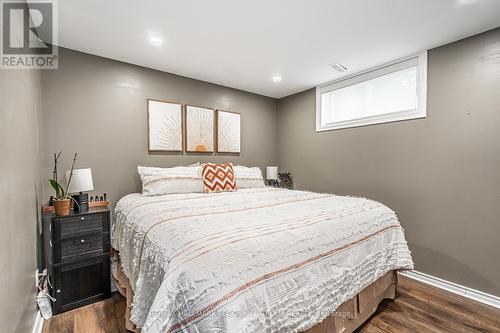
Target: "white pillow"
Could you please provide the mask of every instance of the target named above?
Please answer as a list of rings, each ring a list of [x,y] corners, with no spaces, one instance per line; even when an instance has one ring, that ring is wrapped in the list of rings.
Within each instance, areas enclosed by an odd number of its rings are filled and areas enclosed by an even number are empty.
[[[169,168],[148,167],[138,166],[138,170],[142,184],[142,194],[148,196],[182,193],[203,193],[203,182],[201,176],[201,166],[180,166]]]
[[[254,188],[260,188],[265,187],[265,185],[262,174],[261,169],[257,167],[234,166],[233,168],[235,173],[236,185],[237,189]]]

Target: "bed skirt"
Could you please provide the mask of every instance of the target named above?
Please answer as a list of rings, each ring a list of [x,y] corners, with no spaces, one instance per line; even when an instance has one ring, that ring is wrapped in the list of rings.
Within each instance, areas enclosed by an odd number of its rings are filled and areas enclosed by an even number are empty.
[[[375,313],[380,302],[385,299],[393,299],[396,297],[397,275],[397,271],[390,271],[368,286],[355,296],[342,304],[332,314],[316,325],[305,331],[305,333],[352,333],[364,323],[371,315]],[[118,252],[112,249],[112,272],[118,292],[126,298],[125,321],[125,327],[128,331],[140,333],[141,329],[136,326],[130,319],[131,313],[131,308],[134,294],[130,284],[129,280],[123,271]]]

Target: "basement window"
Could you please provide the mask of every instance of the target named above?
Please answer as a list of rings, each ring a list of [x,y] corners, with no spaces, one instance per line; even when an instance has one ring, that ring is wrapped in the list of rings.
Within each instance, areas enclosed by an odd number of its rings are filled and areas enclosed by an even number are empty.
[[[418,55],[335,81],[316,87],[316,132],[345,128],[420,118],[426,117],[426,88],[427,66],[427,51]]]

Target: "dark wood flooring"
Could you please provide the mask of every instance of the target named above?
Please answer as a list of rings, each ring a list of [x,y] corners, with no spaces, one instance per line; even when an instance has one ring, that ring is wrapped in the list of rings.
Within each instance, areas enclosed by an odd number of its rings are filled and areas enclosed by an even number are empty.
[[[422,333],[429,332],[470,333],[485,332],[500,333],[500,310],[461,297],[447,292],[415,281],[405,277],[400,276],[398,288],[398,296],[396,300],[384,300],[379,306],[378,311],[356,332],[361,333],[393,333],[415,332]],[[43,333],[68,332],[81,333],[118,332],[116,333],[127,332],[124,326],[125,299],[115,292],[112,298],[55,316],[44,324]]]

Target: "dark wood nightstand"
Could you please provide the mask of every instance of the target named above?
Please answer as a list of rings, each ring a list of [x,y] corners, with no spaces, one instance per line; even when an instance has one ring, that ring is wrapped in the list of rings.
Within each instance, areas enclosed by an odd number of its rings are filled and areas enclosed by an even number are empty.
[[[52,213],[43,213],[44,265],[48,270],[50,281],[53,286],[50,294],[57,300],[53,304],[53,312],[56,314],[104,299],[109,297],[111,293],[110,278],[110,211],[108,207],[96,207],[80,213],[71,212],[69,216],[59,217]]]

